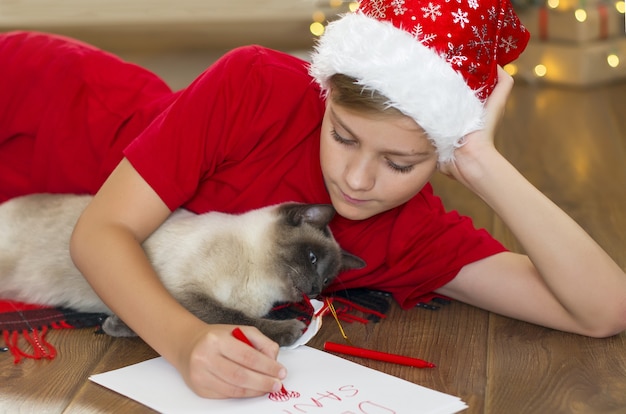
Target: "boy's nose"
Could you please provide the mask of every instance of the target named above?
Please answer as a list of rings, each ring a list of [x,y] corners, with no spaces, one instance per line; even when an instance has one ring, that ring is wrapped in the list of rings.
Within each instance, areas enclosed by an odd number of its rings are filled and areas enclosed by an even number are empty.
[[[362,158],[355,158],[347,165],[346,169],[345,180],[350,189],[357,191],[364,191],[372,189],[375,182],[375,170],[372,162]]]

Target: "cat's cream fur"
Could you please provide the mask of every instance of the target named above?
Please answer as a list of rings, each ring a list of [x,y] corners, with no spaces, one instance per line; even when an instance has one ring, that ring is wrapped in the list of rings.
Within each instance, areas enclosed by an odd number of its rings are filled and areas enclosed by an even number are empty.
[[[303,324],[298,320],[274,321],[263,318],[277,302],[300,302],[302,295],[315,296],[343,269],[364,267],[365,263],[357,257],[342,251],[326,226],[335,213],[331,206],[288,203],[264,208],[239,215],[229,215],[216,212],[198,215],[182,209],[175,211],[165,223],[144,242],[143,247],[167,289],[189,310],[208,323],[226,323],[254,325],[282,345],[293,342],[302,332]],[[0,298],[67,307],[82,311],[111,313],[72,263],[69,253],[69,239],[75,222],[92,196],[36,194],[10,200],[0,205]],[[133,335],[131,331],[113,314],[105,321],[103,328],[107,333],[118,336]],[[141,292],[137,292],[137,300],[141,300]]]

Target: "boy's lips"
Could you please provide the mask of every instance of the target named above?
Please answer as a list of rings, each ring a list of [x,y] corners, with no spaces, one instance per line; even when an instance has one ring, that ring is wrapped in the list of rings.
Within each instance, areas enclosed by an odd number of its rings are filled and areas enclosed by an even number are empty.
[[[354,205],[363,204],[367,202],[367,200],[365,200],[354,198],[352,197],[340,190],[342,196],[345,201],[351,204],[356,204]]]

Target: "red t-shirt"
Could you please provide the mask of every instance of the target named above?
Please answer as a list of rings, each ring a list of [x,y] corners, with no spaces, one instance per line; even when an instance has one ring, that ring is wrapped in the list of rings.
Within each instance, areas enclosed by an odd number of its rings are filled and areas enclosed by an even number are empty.
[[[30,32],[11,32],[0,35],[0,202],[16,196],[35,192],[72,193],[95,193],[122,157],[122,149],[143,130],[176,96],[164,82],[152,73],[133,64],[127,63],[112,55],[80,42],[62,37]]]
[[[57,38],[20,34],[20,54],[10,47],[12,42],[0,38],[0,62],[8,52],[14,64],[29,66],[32,74],[25,76],[22,68],[0,69],[0,80],[12,89],[9,97],[23,106],[12,113],[17,121],[5,130],[0,119],[0,160],[22,160],[0,168],[0,197],[8,198],[31,192],[95,192],[124,153],[136,169],[171,209],[183,207],[198,213],[214,210],[235,213],[285,201],[329,203],[319,163],[320,127],[325,105],[319,90],[308,74],[306,62],[292,56],[256,46],[239,48],[227,54],[203,73],[186,89],[174,94],[153,74],[86,45]],[[471,220],[454,212],[445,212],[439,198],[433,195],[431,185],[426,185],[423,190],[405,205],[362,221],[350,221],[338,216],[330,223],[333,234],[344,249],[363,258],[369,264],[363,269],[344,272],[331,289],[364,287],[389,291],[404,308],[413,306],[431,292],[451,280],[464,265],[506,250],[484,230],[474,230]],[[37,76],[45,76],[47,80],[38,84],[39,93],[31,87]],[[31,68],[28,56],[38,53],[38,63]],[[8,106],[4,94],[0,99],[0,113]],[[38,109],[33,112],[29,99],[34,99]],[[21,82],[13,82],[9,76],[21,78]],[[25,164],[33,175],[24,174]],[[4,131],[14,131],[9,139]],[[40,162],[43,151],[47,162]]]

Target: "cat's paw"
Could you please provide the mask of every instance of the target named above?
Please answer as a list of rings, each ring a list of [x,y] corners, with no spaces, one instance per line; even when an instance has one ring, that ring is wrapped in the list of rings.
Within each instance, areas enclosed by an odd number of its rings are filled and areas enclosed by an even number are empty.
[[[107,317],[102,325],[102,330],[107,334],[111,336],[118,337],[132,337],[137,336],[135,332],[130,329],[117,315],[112,315]]]
[[[268,320],[263,326],[259,327],[262,332],[271,339],[279,344],[279,346],[288,346],[294,343],[299,338],[302,336],[306,328],[306,324],[297,319],[289,319],[287,320]]]

